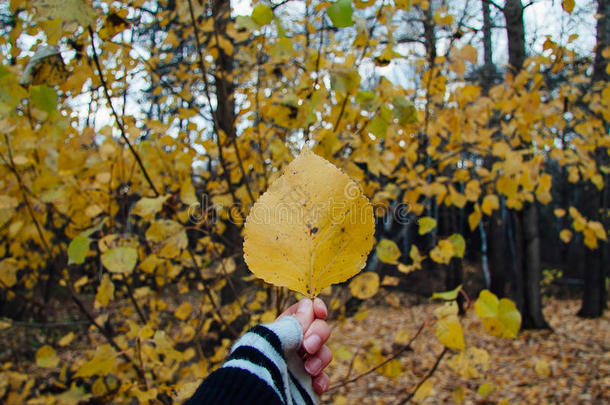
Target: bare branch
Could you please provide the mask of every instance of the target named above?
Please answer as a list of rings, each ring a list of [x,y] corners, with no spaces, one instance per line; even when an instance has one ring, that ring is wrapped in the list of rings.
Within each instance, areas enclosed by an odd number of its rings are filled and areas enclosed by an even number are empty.
[[[131,144],[127,136],[124,126],[113,105],[107,84],[103,74],[95,45],[95,40],[93,31],[90,26],[88,29],[91,39],[92,51],[94,60],[100,80],[102,84],[107,101],[121,133],[121,136],[131,152],[143,173],[144,176],[156,196],[160,196],[143,164],[142,160],[137,152]]]

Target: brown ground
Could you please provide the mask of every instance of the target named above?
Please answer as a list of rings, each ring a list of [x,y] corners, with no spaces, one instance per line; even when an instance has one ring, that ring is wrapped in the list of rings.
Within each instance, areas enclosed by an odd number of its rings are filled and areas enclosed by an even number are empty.
[[[554,331],[523,331],[517,339],[502,339],[486,335],[472,309],[462,321],[467,345],[485,348],[490,354],[489,369],[482,378],[465,379],[450,369],[446,362],[451,353],[447,353],[432,377],[432,388],[427,397],[413,402],[422,403],[453,403],[453,390],[463,387],[466,393],[463,403],[543,404],[548,403],[571,404],[610,404],[610,310],[602,319],[592,320],[575,317],[580,305],[579,300],[564,300],[550,299],[545,301],[544,314]],[[351,365],[350,378],[358,375],[360,370],[367,369],[360,360],[349,360],[346,350],[362,358],[375,350],[375,344],[366,344],[374,340],[384,354],[391,353],[395,336],[400,331],[411,337],[437,304],[411,305],[406,297],[400,297],[400,306],[395,300],[392,306],[383,303],[359,310],[369,312],[361,321],[353,317],[342,323],[335,323],[330,345],[336,355],[328,370],[333,385],[342,384]],[[403,371],[393,379],[375,372],[325,394],[322,403],[351,404],[399,404],[430,369],[443,348],[436,340],[433,326],[427,326],[412,345],[413,351],[406,351],[399,359]],[[492,383],[495,391],[484,399],[477,392],[478,387],[485,382]]]

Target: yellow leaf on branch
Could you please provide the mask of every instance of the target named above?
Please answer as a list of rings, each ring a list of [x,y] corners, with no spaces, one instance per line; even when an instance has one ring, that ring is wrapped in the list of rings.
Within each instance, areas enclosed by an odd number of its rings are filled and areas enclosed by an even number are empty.
[[[418,231],[419,235],[423,235],[429,232],[435,228],[437,224],[436,220],[434,218],[430,217],[423,217],[418,220],[419,227]]]
[[[357,276],[350,282],[349,287],[351,292],[354,297],[361,299],[365,299],[369,298],[373,296],[378,292],[380,283],[378,274],[373,272],[363,272]]]
[[[0,262],[0,287],[10,287],[14,286],[17,282],[17,270],[18,272],[17,261],[13,258],[6,258]]]
[[[499,209],[499,200],[497,196],[492,194],[493,195],[486,195],[483,200],[483,202],[481,208],[482,211],[485,215],[490,216],[494,210]]]
[[[376,248],[377,256],[382,262],[392,264],[396,264],[398,259],[401,255],[400,250],[394,241],[386,239],[382,239],[378,244]]]
[[[286,167],[283,173],[257,201],[247,217],[244,234],[244,258],[251,271],[258,277],[274,285],[283,286],[311,297],[315,296],[327,286],[344,281],[356,274],[365,266],[367,256],[374,243],[374,220],[372,207],[359,186],[338,168],[309,150],[305,150]]]
[[[132,247],[123,246],[114,248],[108,250],[101,255],[101,262],[109,271],[113,273],[130,274],[133,270],[137,262],[138,256],[137,250]]]
[[[482,290],[474,305],[476,314],[481,318],[485,330],[491,335],[500,337],[511,338],[516,337],[521,325],[521,315],[517,309],[514,302],[506,298],[498,299],[494,294],[487,290]]]
[[[450,241],[446,240],[441,240],[430,252],[430,258],[437,263],[448,264],[454,255],[454,250],[453,245]]]
[[[113,298],[115,289],[113,284],[108,273],[105,273],[102,278],[101,284],[98,288],[95,299],[95,308],[102,307],[106,307]]]

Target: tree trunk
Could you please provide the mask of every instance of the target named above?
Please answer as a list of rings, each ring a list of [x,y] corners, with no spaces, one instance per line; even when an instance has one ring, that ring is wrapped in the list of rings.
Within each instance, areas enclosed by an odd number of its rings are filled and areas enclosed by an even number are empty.
[[[520,238],[520,243],[516,243],[518,258],[515,262],[518,267],[516,268],[517,302],[523,318],[522,327],[528,329],[538,329],[549,328],[542,313],[540,290],[541,269],[540,248],[540,242],[538,228],[538,215],[536,203],[525,203],[521,212],[517,215],[519,226],[515,228],[515,236]],[[513,74],[517,75],[522,68],[525,59],[525,42],[523,16],[523,6],[520,0],[506,0],[503,12],[505,18],[508,41],[509,63]],[[517,228],[520,228],[521,235],[517,235]]]
[[[483,16],[483,43],[484,53],[483,88],[484,95],[487,95],[491,86],[495,72],[495,67],[493,63],[492,50],[492,24],[490,12],[490,6],[488,0],[481,0]]]
[[[218,46],[218,56],[216,62],[215,82],[217,102],[216,117],[217,115],[219,129],[222,129],[231,140],[235,135],[235,105],[234,96],[235,86],[231,78],[232,76],[234,64],[234,58]],[[215,33],[212,35],[217,35],[219,40],[222,36],[226,40],[233,41],[225,36],[227,25],[230,21],[230,4],[229,0],[215,0],[213,3],[213,13],[215,21]]]
[[[523,234],[524,250],[523,261],[521,266],[523,273],[524,301],[522,314],[523,318],[522,327],[526,329],[541,329],[549,327],[543,316],[540,290],[541,272],[540,243],[538,221],[538,215],[536,202],[528,204],[521,213],[521,221]]]
[[[602,240],[597,249],[586,248],[585,259],[584,284],[582,303],[578,315],[582,317],[601,317],[606,306],[606,298],[605,269],[603,257],[604,252],[607,248]],[[608,76],[606,72],[607,59],[602,55],[602,51],[610,45],[610,3],[606,0],[598,0],[598,7],[597,14],[599,18],[597,24],[597,42],[594,63],[593,82],[608,82]],[[588,184],[585,190],[585,199],[584,215],[590,220],[598,221],[606,225],[604,229],[608,229],[607,212],[605,210],[603,219],[601,213],[603,194],[604,190],[600,191],[592,184]],[[596,152],[596,162],[599,168],[603,165],[603,153],[599,147]],[[608,123],[603,122],[606,135],[610,129]]]
[[[523,16],[523,6],[520,0],[507,0],[503,9],[503,13],[505,18],[508,40],[509,63],[513,72],[518,73],[521,69],[525,60],[525,42]]]
[[[502,297],[506,296],[507,270],[505,249],[506,245],[504,236],[504,226],[502,216],[500,210],[495,210],[492,214],[487,223],[487,247],[490,277],[490,290],[498,296]],[[483,48],[484,52],[483,56],[484,62],[482,81],[483,94],[487,96],[492,85],[495,72],[495,66],[493,65],[492,42],[491,34],[492,24],[490,12],[490,6],[488,0],[481,0],[483,16]],[[484,165],[489,171],[498,159],[490,155],[485,161]],[[498,118],[494,116],[489,126],[499,129],[500,125]]]

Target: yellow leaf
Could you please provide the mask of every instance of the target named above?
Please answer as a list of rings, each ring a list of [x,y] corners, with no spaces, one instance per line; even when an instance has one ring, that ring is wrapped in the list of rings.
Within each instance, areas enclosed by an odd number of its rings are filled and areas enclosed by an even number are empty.
[[[557,218],[563,218],[565,216],[566,212],[564,209],[558,208],[554,210],[554,213]]]
[[[106,251],[102,254],[101,259],[102,264],[112,273],[126,274],[130,274],[133,270],[137,262],[138,256],[137,250],[133,247],[121,246]]]
[[[484,197],[483,202],[481,208],[482,211],[485,215],[490,216],[495,209],[499,209],[499,200],[497,196],[492,194],[493,195],[487,195]]]
[[[377,255],[380,260],[385,263],[396,264],[398,259],[401,256],[401,252],[397,245],[391,240],[386,239],[382,239],[378,244],[376,248]]]
[[[136,387],[130,391],[138,400],[138,403],[145,404],[149,403],[157,397],[158,393],[156,388],[153,388],[149,390],[143,391]]]
[[[401,272],[405,274],[408,274],[418,269],[416,267],[415,265],[407,265],[399,262],[397,265],[397,269]]]
[[[383,279],[381,283],[382,286],[398,286],[400,279],[397,277],[386,275]]]
[[[477,392],[480,397],[485,398],[492,394],[495,390],[495,386],[491,383],[490,382],[486,382],[484,383],[478,387]]]
[[[467,199],[465,195],[456,191],[451,187],[450,190],[450,195],[451,203],[455,206],[459,208],[463,208],[466,204],[467,203]]]
[[[430,217],[423,217],[418,220],[419,227],[418,231],[419,235],[423,235],[429,232],[435,228],[437,224],[436,220],[434,218]]]
[[[475,378],[479,378],[485,375],[489,367],[489,355],[486,350],[474,347],[468,347],[465,351],[461,351],[450,358],[447,362],[450,368],[463,377],[468,379]]]
[[[64,336],[58,341],[58,345],[64,347],[70,344],[75,337],[76,335],[73,333],[75,332],[70,332]]]
[[[491,335],[501,337],[512,338],[516,337],[521,325],[521,316],[516,307],[514,302],[506,298],[499,299],[492,293],[487,290],[482,290],[475,304],[475,311],[480,318],[487,332]]]
[[[154,221],[145,233],[146,238],[150,243],[155,244],[157,249],[157,256],[165,258],[174,258],[179,256],[183,249],[187,248],[188,240],[184,227],[179,223],[172,220],[163,219]]]
[[[457,403],[461,403],[464,399],[466,395],[466,391],[463,386],[460,385],[453,389],[452,394],[452,399]]]
[[[594,231],[590,228],[585,228],[583,231],[584,238],[584,242],[587,247],[592,250],[594,250],[598,248],[598,243],[597,238]]]
[[[591,182],[595,185],[598,190],[602,190],[604,186],[604,182],[603,177],[600,173],[597,173],[590,178]],[[610,91],[607,92],[610,93]]]
[[[471,231],[475,231],[473,230],[478,226],[482,216],[480,211],[476,205],[475,207],[475,211],[474,211],[469,215],[468,220]]]
[[[11,196],[5,195],[0,195],[0,209],[8,209],[17,207],[19,203],[19,201],[15,198]]]
[[[36,364],[40,367],[52,368],[57,366],[59,362],[59,358],[58,358],[55,350],[49,345],[45,345],[38,349],[36,353]]]
[[[439,341],[447,347],[463,350],[465,348],[462,328],[457,315],[458,311],[458,307],[456,301],[449,301],[435,309],[434,313],[437,318],[436,335]]]
[[[89,377],[96,375],[104,376],[116,369],[116,361],[115,357],[116,355],[113,349],[107,343],[98,347],[93,358],[80,367],[75,375],[75,378],[82,377]]]
[[[415,269],[421,269],[421,263],[425,258],[425,257],[421,255],[416,245],[412,243],[410,250],[410,257],[413,261],[413,265],[417,268]]]
[[[437,263],[448,264],[454,255],[454,249],[453,245],[450,241],[446,240],[442,240],[430,251],[430,258]]]
[[[572,237],[572,233],[571,231],[567,229],[563,229],[560,233],[560,238],[564,243],[568,243],[571,241]]]
[[[379,373],[387,377],[394,378],[398,376],[402,373],[402,366],[399,359],[393,359],[385,364],[379,369]]]
[[[461,49],[460,53],[462,57],[463,57],[471,63],[474,64],[478,63],[477,62],[477,50],[472,45],[468,44]]]
[[[5,318],[0,318],[0,330],[2,330],[10,328],[12,325],[10,320]]]
[[[365,299],[369,298],[373,296],[378,292],[379,288],[379,277],[377,273],[371,272],[363,272],[357,276],[350,282],[349,287],[351,292],[354,297],[361,299]]]
[[[102,280],[96,294],[95,301],[95,307],[106,307],[111,300],[113,299],[114,295],[114,286],[108,273],[105,273],[102,278]]]
[[[479,196],[481,193],[480,185],[478,180],[471,180],[466,184],[465,191],[466,198],[470,201],[474,202],[478,200]]]
[[[0,262],[0,287],[10,287],[14,286],[17,282],[17,274],[18,270],[17,265],[17,261],[13,258],[6,258]]]
[[[94,24],[96,13],[94,9],[86,2],[82,0],[35,0],[31,3],[36,9],[35,18],[40,21],[58,19],[64,21],[73,21],[84,27]]]
[[[544,360],[539,360],[535,362],[534,368],[536,373],[540,376],[546,377],[550,376],[551,373],[548,362]]]
[[[431,295],[431,299],[439,299],[448,301],[452,301],[456,299],[459,293],[462,289],[462,284],[461,284],[452,290],[441,292],[434,292],[432,296]]]
[[[255,275],[274,285],[283,286],[311,297],[316,295],[329,285],[344,281],[359,272],[365,266],[367,255],[374,243],[374,220],[372,207],[359,186],[338,168],[309,150],[305,150],[285,168],[284,172],[257,201],[249,213],[244,230],[244,258],[250,269]]]
[[[463,258],[465,252],[466,244],[464,239],[462,235],[457,233],[452,235],[447,239],[453,246],[454,256],[459,258]]]
[[[540,177],[536,191],[536,197],[540,202],[544,204],[548,204],[552,199],[550,191],[552,183],[552,177],[547,173],[543,173]]]
[[[587,227],[593,231],[595,235],[598,239],[606,241],[607,240],[607,236],[606,231],[601,223],[597,221],[589,221],[587,225]]]
[[[411,339],[411,333],[404,329],[399,329],[394,338],[394,342],[397,344],[402,345],[406,345]]]
[[[439,319],[452,315],[457,315],[459,310],[456,302],[454,301],[450,301],[446,302],[442,305],[436,308],[434,311],[435,316]]]
[[[424,383],[420,385],[420,386],[415,393],[413,397],[414,401],[419,401],[427,397],[430,393],[433,387],[433,384],[431,379],[427,379]]]
[[[175,317],[181,320],[185,320],[189,317],[191,313],[193,308],[191,303],[189,302],[184,302],[175,310],[174,315]]]
[[[181,183],[180,194],[180,199],[185,205],[193,206],[198,203],[197,196],[196,198],[195,190],[190,177],[188,177]],[[207,207],[203,207],[204,209]]]
[[[153,198],[141,198],[136,204],[131,213],[145,218],[152,217],[162,209],[163,205],[171,195],[166,195]]]
[[[571,14],[575,6],[575,0],[562,0],[562,8],[567,12]]]

